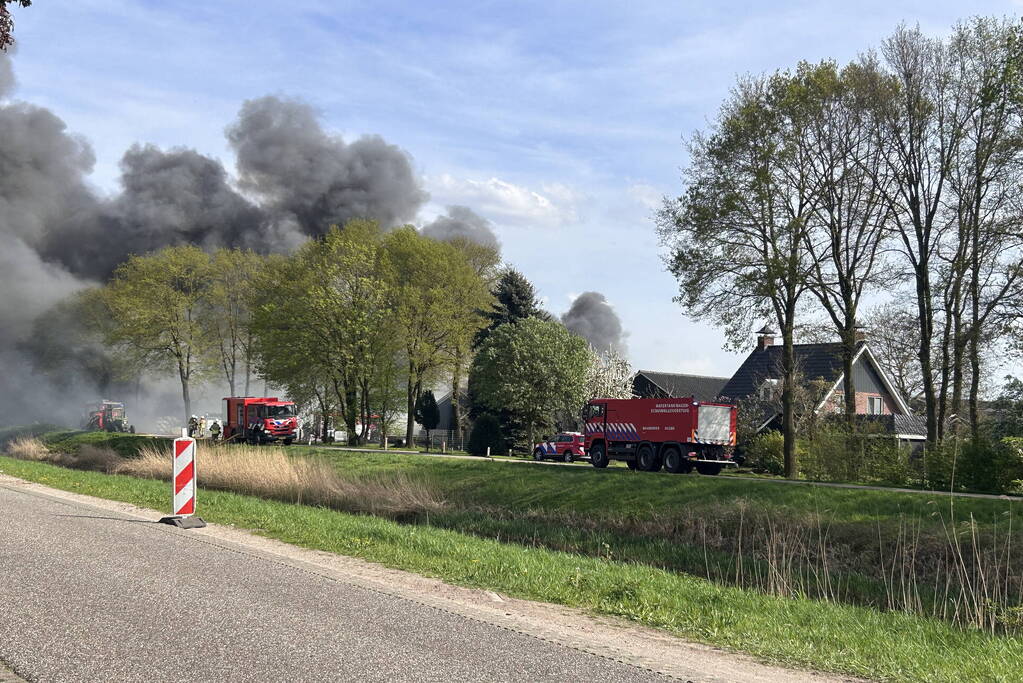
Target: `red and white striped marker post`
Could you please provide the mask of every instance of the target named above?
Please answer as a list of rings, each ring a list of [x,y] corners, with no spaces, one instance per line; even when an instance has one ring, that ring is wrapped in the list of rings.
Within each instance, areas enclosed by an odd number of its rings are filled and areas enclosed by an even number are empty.
[[[195,439],[187,436],[183,430],[182,436],[174,440],[173,445],[172,492],[172,516],[161,518],[160,522],[174,525],[183,528],[200,528],[206,526],[205,522],[195,515],[196,497],[196,482],[195,463],[196,443]]]

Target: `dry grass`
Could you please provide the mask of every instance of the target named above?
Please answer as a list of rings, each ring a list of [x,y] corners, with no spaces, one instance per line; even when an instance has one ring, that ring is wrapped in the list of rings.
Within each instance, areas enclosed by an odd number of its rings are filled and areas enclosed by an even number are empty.
[[[329,463],[321,459],[289,456],[280,448],[268,447],[199,445],[196,461],[199,484],[204,487],[292,503],[320,506],[342,511],[376,515],[401,520],[443,510],[447,505],[428,484],[399,473],[347,480]],[[12,441],[7,447],[8,454],[18,459],[47,462],[68,468],[167,480],[171,478],[172,458],[170,449],[148,446],[142,447],[137,458],[125,459],[110,449],[83,445],[75,455],[50,451],[39,439],[24,437]]]
[[[200,486],[293,503],[320,506],[343,511],[377,515],[397,519],[409,518],[443,509],[446,505],[425,482],[414,480],[402,474],[352,480],[343,478],[333,466],[324,460],[302,457],[289,457],[282,448],[242,446],[200,446],[196,458],[198,481]],[[153,447],[144,447],[135,459],[123,461],[117,472],[134,476],[170,480],[172,458],[169,450]]]
[[[10,442],[6,447],[9,454],[17,459],[36,461],[49,461],[51,456],[50,452],[41,441],[33,437],[19,437]]]
[[[118,473],[124,461],[118,454],[109,448],[102,448],[83,444],[76,455],[51,451],[38,439],[31,437],[20,437],[7,445],[8,454],[19,459],[46,462],[60,466],[74,469],[103,472],[109,474]]]

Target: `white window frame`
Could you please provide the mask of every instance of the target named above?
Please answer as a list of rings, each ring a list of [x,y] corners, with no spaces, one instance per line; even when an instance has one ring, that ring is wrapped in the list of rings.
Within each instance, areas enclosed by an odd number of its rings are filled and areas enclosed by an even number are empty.
[[[879,396],[868,396],[867,403],[867,414],[872,415],[879,415],[883,414],[884,406],[883,398]],[[876,404],[876,410],[873,408]]]

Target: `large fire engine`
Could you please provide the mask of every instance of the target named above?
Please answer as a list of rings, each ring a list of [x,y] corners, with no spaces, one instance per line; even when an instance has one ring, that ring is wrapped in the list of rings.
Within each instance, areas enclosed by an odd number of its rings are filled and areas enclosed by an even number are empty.
[[[224,413],[226,421],[222,438],[226,441],[244,441],[254,445],[277,441],[281,441],[287,446],[295,440],[298,427],[298,421],[294,402],[281,400],[275,397],[230,397],[224,399]]]
[[[134,426],[128,424],[124,404],[120,402],[104,400],[97,403],[91,404],[86,407],[86,412],[82,420],[82,429],[114,432],[135,432]]]
[[[586,449],[595,468],[607,467],[610,460],[624,460],[630,469],[658,471],[663,467],[671,473],[688,473],[694,468],[701,474],[716,475],[726,466],[734,466],[730,452],[735,443],[736,429],[736,409],[734,405],[719,403],[703,403],[690,398],[664,398],[660,399],[596,399],[589,401],[584,410]]]

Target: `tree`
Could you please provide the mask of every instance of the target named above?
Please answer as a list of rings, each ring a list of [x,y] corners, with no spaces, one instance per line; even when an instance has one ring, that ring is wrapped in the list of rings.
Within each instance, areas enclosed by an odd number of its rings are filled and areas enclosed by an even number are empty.
[[[475,421],[468,441],[467,450],[470,454],[478,456],[501,453],[507,448],[501,433],[500,421],[492,414],[481,414]]]
[[[954,54],[943,41],[928,39],[919,30],[901,27],[882,44],[881,52],[893,78],[880,80],[872,108],[875,136],[885,150],[878,184],[891,211],[893,234],[906,258],[914,285],[919,329],[918,351],[927,421],[927,442],[934,445],[939,436],[938,399],[934,384],[933,346],[935,333],[934,296],[932,289],[933,260],[946,227],[940,211],[945,204],[956,151],[962,140],[970,106],[962,96]]]
[[[475,310],[466,309],[466,313],[470,314],[470,324],[461,327],[452,342],[451,427],[458,435],[462,434],[462,419],[460,402],[461,382],[474,341],[485,322],[479,311],[493,307],[493,295],[489,292],[495,286],[497,266],[500,262],[500,254],[497,248],[481,244],[463,237],[446,240],[461,251],[465,256],[470,266],[486,288],[486,294],[475,287],[463,294],[476,297],[484,295],[484,300],[475,306]]]
[[[676,300],[691,314],[723,325],[732,344],[737,346],[747,339],[754,323],[770,315],[781,329],[783,344],[782,397],[785,471],[788,477],[797,477],[795,411],[796,372],[793,339],[798,307],[808,288],[813,256],[806,248],[807,222],[814,208],[814,190],[808,171],[810,150],[807,144],[810,110],[799,78],[780,73],[772,77],[746,78],[737,84],[709,134],[696,134],[690,144],[690,163],[683,176],[684,192],[679,198],[667,198],[657,220],[662,243],[669,248],[668,269],[679,282],[680,292]]]
[[[585,341],[569,332],[559,323],[530,317],[496,327],[478,350],[470,371],[469,384],[474,400],[483,411],[493,414],[505,412],[524,429],[527,446],[531,449],[536,431],[550,429],[559,413],[578,412],[586,398],[586,379],[591,357]]]
[[[905,306],[893,301],[871,308],[863,321],[868,331],[872,351],[903,398],[913,406],[919,407],[922,403],[924,382],[919,363],[919,325],[917,320],[915,303],[909,302]]]
[[[266,268],[257,281],[255,308],[251,325],[256,344],[257,367],[262,375],[279,385],[315,393],[327,386],[331,399],[321,398],[323,406],[337,409],[352,443],[366,436],[371,422],[371,387],[376,386],[378,373],[395,363],[393,351],[399,331],[395,323],[395,290],[392,284],[393,276],[378,223],[354,219],[342,229],[335,227],[320,239],[308,242],[290,257],[280,259]]]
[[[633,397],[633,379],[634,375],[630,363],[614,349],[610,348],[603,352],[599,352],[589,345],[589,364],[586,382],[586,394],[588,399],[599,398],[616,398],[621,399]]]
[[[415,421],[423,427],[427,433],[427,451],[430,447],[430,432],[436,428],[440,421],[440,415],[438,405],[433,393],[430,389],[422,393],[417,401],[415,408]]]
[[[262,265],[262,258],[253,251],[230,249],[220,249],[213,254],[211,268],[211,283],[204,318],[208,335],[213,341],[214,363],[220,367],[229,387],[230,395],[236,396],[236,382],[239,365],[245,365],[244,395],[248,395],[252,358],[252,344],[250,323],[252,308],[256,302],[255,284],[258,271]]]
[[[865,60],[839,71],[832,61],[814,66],[801,64],[795,77],[807,104],[808,177],[817,195],[804,237],[811,256],[811,290],[826,312],[842,346],[844,408],[850,429],[855,427],[856,404],[853,365],[857,349],[857,331],[860,305],[864,295],[883,282],[880,258],[885,241],[889,208],[876,184],[889,182],[880,172],[883,148],[874,133],[870,113],[870,103],[881,75],[875,63]]]
[[[473,269],[464,253],[455,246],[423,236],[410,226],[387,234],[385,245],[392,268],[396,320],[399,328],[408,370],[406,392],[406,442],[411,443],[413,436],[414,408],[424,386],[452,364],[453,350],[479,326],[478,308],[486,299],[486,288],[482,280]]]
[[[32,0],[0,0],[0,51],[6,52],[8,47],[13,44],[14,41],[12,36],[14,24],[13,18],[8,9],[8,5],[27,7],[31,5]]]
[[[509,268],[501,276],[493,292],[494,300],[491,309],[483,314],[487,323],[476,335],[474,344],[477,348],[484,343],[491,332],[501,325],[532,317],[543,319],[550,319],[549,315],[540,308],[532,283],[516,270]]]
[[[103,292],[103,300],[109,311],[109,325],[106,329],[107,342],[125,345],[152,358],[156,370],[175,372],[180,380],[186,422],[191,414],[191,385],[206,369],[203,362],[209,355],[210,341],[202,324],[203,311],[212,281],[210,257],[199,248],[190,244],[166,248],[145,256],[133,256],[118,268]]]
[[[1023,145],[1019,142],[1023,127],[1023,71],[1023,46],[1018,25],[999,20],[978,17],[956,28],[950,42],[961,64],[964,95],[969,104],[969,117],[950,180],[950,192],[955,198],[955,219],[960,227],[960,243],[966,243],[968,258],[963,260],[968,309],[963,342],[970,362],[969,416],[973,440],[980,437],[979,401],[982,347],[997,333],[998,314],[1023,279],[1023,212],[1019,204],[1019,188],[1023,180]],[[956,390],[953,399],[957,412],[961,391]]]

